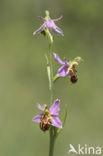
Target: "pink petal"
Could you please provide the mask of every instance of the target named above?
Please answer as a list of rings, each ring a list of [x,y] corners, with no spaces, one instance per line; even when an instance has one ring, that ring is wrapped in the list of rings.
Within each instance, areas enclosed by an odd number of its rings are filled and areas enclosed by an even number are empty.
[[[68,70],[68,65],[64,65],[60,68],[59,68],[58,72],[58,76],[61,77],[66,77],[64,76],[68,75],[69,71]]]
[[[43,32],[43,26],[41,26],[41,27],[37,29],[37,30],[33,32],[33,36],[34,35],[41,32],[42,30]]]
[[[44,113],[40,114],[36,116],[32,119],[32,121],[40,123],[41,122],[40,118],[42,118],[40,117],[44,115],[42,114]]]
[[[42,26],[35,31],[33,32],[33,36],[34,35],[43,31],[43,30],[46,26],[45,22]]]
[[[51,115],[59,115],[60,111],[59,107],[60,101],[59,99],[56,99],[53,104],[50,108],[49,110],[50,110]]]
[[[66,62],[63,62],[60,58],[58,54],[54,53],[54,57],[56,61],[57,62],[62,65],[66,64],[64,63]]]
[[[41,21],[46,22],[46,19],[41,16],[40,17]]]
[[[38,109],[42,110],[43,112],[45,109],[45,108],[39,104],[37,104]]]
[[[51,29],[56,29],[56,25],[53,20],[47,20],[46,23],[47,27]]]
[[[55,116],[52,116],[52,125],[59,128],[62,128],[62,124],[59,118]]]
[[[55,32],[56,31],[59,35],[60,33],[63,37],[64,36],[63,32],[60,28],[56,26]]]
[[[52,20],[55,22],[61,20],[63,18],[62,14],[59,18],[55,19]]]

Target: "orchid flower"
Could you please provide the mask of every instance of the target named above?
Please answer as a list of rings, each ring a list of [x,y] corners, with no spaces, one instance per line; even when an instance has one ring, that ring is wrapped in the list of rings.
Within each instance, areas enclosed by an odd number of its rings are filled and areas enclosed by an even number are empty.
[[[36,122],[40,123],[40,127],[43,131],[50,130],[48,129],[52,126],[51,125],[55,127],[62,128],[62,124],[59,118],[58,117],[58,116],[60,112],[59,106],[60,102],[60,100],[58,99],[56,99],[53,104],[48,111],[47,105],[43,106],[42,106],[39,104],[37,105],[38,109],[42,110],[43,112],[40,114],[36,116],[32,119],[35,123]]]
[[[46,17],[45,18],[41,17],[40,16],[41,20],[41,21],[45,22],[39,27],[41,28],[38,28],[35,32],[34,30],[33,35],[37,34],[38,33],[44,33],[45,35],[45,31],[44,30],[48,28],[54,32],[55,34],[59,34],[63,36],[64,36],[63,31],[54,23],[58,21],[63,17],[61,16],[60,18],[56,19],[51,19],[49,15],[49,13],[50,12],[46,11]]]
[[[54,53],[54,57],[56,61],[57,62],[61,65],[63,66],[59,68],[58,71],[57,75],[58,77],[62,77],[69,76],[70,79],[72,83],[78,82],[77,81],[77,70],[76,72],[75,66],[78,65],[81,59],[80,57],[77,57],[72,61],[67,62],[65,57],[63,62],[62,60],[61,60],[58,54]]]

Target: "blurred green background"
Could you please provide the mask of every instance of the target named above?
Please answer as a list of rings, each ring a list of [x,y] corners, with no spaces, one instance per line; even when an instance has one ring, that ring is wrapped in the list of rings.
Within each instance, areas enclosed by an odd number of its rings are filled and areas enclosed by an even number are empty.
[[[50,95],[48,88],[48,80],[47,76],[45,54],[48,53],[48,47],[46,38],[41,35],[32,36],[32,32],[39,27],[41,23],[38,16],[44,16],[45,9],[48,9],[52,18],[56,18],[63,14],[63,19],[56,24],[64,31],[65,36],[63,37],[54,35],[54,51],[58,53],[61,58],[66,57],[70,60],[77,56],[81,56],[84,60],[80,65],[78,69],[78,83],[73,86],[67,78],[59,79],[55,85],[55,98],[61,98],[61,118],[66,104],[68,108],[68,116],[65,127],[56,142],[55,149],[55,156],[68,156],[69,144],[73,144],[76,148],[78,144],[92,146],[99,146],[103,147],[103,73],[103,0],[51,0],[53,1],[41,0],[0,0],[0,156],[48,156],[49,138],[48,132],[44,133],[40,130],[38,124],[32,122],[32,118],[40,112],[36,107],[36,103],[44,104],[44,103],[48,104]],[[54,73],[56,73],[59,66],[54,61]]]

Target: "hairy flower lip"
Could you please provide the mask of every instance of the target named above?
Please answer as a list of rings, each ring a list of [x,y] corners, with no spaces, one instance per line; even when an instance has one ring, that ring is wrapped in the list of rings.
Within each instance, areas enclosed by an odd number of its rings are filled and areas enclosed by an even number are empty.
[[[58,117],[59,113],[60,114],[59,104],[60,106],[60,100],[58,99],[56,99],[53,104],[48,111],[47,108],[45,113],[45,108],[44,108],[39,104],[38,103],[38,108],[44,112],[36,116],[31,120],[35,122],[41,123],[41,120],[43,116],[47,116],[48,120],[50,119],[51,123],[51,125],[55,127],[62,128],[62,124],[59,118]]]

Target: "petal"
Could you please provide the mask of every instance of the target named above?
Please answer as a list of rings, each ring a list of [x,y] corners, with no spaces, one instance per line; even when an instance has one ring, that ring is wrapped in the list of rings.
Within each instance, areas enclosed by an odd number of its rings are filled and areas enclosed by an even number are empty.
[[[62,128],[62,124],[59,118],[55,116],[52,116],[52,125],[59,128]]]
[[[61,35],[64,36],[63,32],[60,28],[56,26],[56,27],[55,31]]]
[[[57,30],[56,32],[53,28],[52,31],[57,35],[58,35]]]
[[[47,27],[46,26],[45,22],[42,26],[35,31],[33,32],[33,36],[34,35],[43,31],[43,28]]]
[[[62,14],[59,18],[55,19],[52,20],[55,22],[61,20],[63,18]]]
[[[56,29],[57,26],[56,25],[53,20],[47,20],[46,23],[47,27],[51,29],[51,30]]]
[[[64,36],[63,32],[59,27],[58,28],[54,22],[54,20],[48,20],[45,22],[47,26],[48,27],[57,34],[59,34],[63,36]]]
[[[32,121],[40,123],[41,122],[40,118],[42,118],[40,117],[44,115],[42,114],[44,113],[40,114],[36,116],[32,119]]]
[[[52,29],[52,30],[57,36],[59,34],[57,30],[56,32],[56,29]],[[63,34],[60,35],[65,36]]]
[[[41,21],[45,22],[47,20],[41,16],[40,17]]]
[[[66,77],[64,76],[68,75],[69,71],[68,70],[68,65],[66,65],[68,64],[64,65],[60,68],[59,68],[58,72],[58,76],[61,77]]]
[[[38,109],[42,110],[43,112],[45,109],[45,108],[39,104],[37,104]]]
[[[46,18],[40,17],[41,19],[44,23],[42,26],[35,31],[33,32],[33,36],[34,35],[41,32],[42,30],[43,32],[43,28],[48,27],[52,30],[57,34],[59,34],[63,36],[64,36],[63,32],[59,27],[58,28],[54,22],[55,21],[59,21],[57,20],[61,19],[61,17],[57,19],[51,20],[52,19],[48,20],[44,19]]]
[[[34,35],[41,32],[43,29],[42,25],[41,27],[37,29],[37,30],[33,32],[33,36]]]
[[[56,99],[53,104],[50,108],[49,110],[50,110],[51,115],[59,115],[60,111],[59,104],[60,104],[60,100],[58,99]]]
[[[66,63],[64,62],[60,59],[60,58],[58,54],[54,53],[53,54],[55,59],[59,64],[64,65]]]

